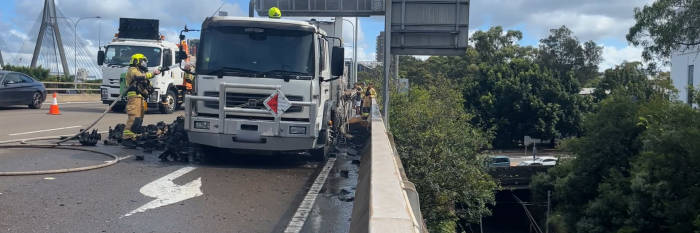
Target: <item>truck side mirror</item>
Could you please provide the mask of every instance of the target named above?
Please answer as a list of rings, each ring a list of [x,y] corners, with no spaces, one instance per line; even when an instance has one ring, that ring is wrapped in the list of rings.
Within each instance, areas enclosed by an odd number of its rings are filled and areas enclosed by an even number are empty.
[[[334,47],[332,48],[331,69],[331,74],[334,76],[342,76],[344,73],[344,48],[342,47]]]
[[[97,64],[100,65],[100,66],[104,64],[105,56],[105,51],[100,50],[98,51],[97,60]]]
[[[176,57],[177,63],[181,63],[182,61],[183,60],[187,59],[187,55],[185,51],[177,51],[176,53]]]

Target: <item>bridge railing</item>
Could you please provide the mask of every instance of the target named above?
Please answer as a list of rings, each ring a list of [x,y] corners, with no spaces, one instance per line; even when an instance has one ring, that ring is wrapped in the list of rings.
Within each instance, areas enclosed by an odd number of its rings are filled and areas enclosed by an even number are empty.
[[[368,119],[371,129],[371,138],[367,149],[362,157],[350,228],[350,233],[368,232],[372,233],[411,232],[416,233],[427,232],[424,226],[420,209],[418,194],[413,184],[407,178],[398,154],[395,148],[391,135],[386,128],[375,99],[373,99],[370,117]]]
[[[45,85],[45,89],[50,93],[56,92],[59,93],[67,93],[71,94],[82,93],[92,93],[92,94],[100,92],[100,87],[101,83],[68,82],[41,82]]]

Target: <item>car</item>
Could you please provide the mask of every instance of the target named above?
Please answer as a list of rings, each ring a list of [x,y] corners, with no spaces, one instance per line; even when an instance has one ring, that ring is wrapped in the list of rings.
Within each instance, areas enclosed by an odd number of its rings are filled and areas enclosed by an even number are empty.
[[[541,161],[537,160],[526,160],[519,163],[518,166],[539,166],[543,165]]]
[[[510,167],[510,158],[506,156],[502,155],[496,155],[488,157],[490,160],[488,166],[491,167]]]
[[[556,157],[548,156],[543,156],[541,157],[537,157],[533,160],[526,160],[519,163],[518,166],[543,166],[541,165],[548,166],[555,166],[558,160]]]
[[[538,161],[543,165],[547,166],[551,166],[556,165],[556,164],[558,160],[556,157],[550,156],[541,156],[543,157],[538,157],[537,160]]]
[[[46,97],[46,90],[44,84],[27,75],[22,73],[9,71],[4,71],[0,70],[0,106],[21,105],[26,105],[33,109],[40,109]]]

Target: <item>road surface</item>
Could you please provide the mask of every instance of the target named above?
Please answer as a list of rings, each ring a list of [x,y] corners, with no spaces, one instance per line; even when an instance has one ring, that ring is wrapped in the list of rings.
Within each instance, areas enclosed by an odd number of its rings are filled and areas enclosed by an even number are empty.
[[[99,143],[97,149],[117,154],[123,159],[114,166],[82,172],[49,175],[0,177],[0,232],[263,232],[281,232],[286,228],[325,163],[309,162],[307,157],[296,154],[271,156],[225,152],[208,154],[201,163],[159,162],[157,152],[145,155],[145,161],[134,161],[133,156],[143,152],[115,146],[106,146]],[[47,115],[48,105],[38,111],[20,107],[2,107],[0,111],[0,141],[72,134],[88,125],[104,111],[105,104],[97,103],[65,103],[60,105],[61,115]],[[84,152],[38,149],[0,149],[0,171],[24,171],[75,167],[103,163],[110,158]],[[306,221],[302,232],[325,231],[329,226],[338,230],[338,224],[327,221],[339,221],[347,225],[351,205],[336,201],[326,190],[340,190],[325,185],[309,217],[310,226]],[[110,113],[95,127],[102,131],[127,119],[124,113]],[[182,111],[171,114],[150,113],[145,116],[146,123],[172,122]],[[338,180],[337,169],[330,170],[330,180]],[[343,215],[334,213],[338,206],[345,208]]]

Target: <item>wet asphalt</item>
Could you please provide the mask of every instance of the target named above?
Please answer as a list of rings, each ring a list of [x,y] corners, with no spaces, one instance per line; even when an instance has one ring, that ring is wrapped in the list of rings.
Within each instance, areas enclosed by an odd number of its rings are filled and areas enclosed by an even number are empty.
[[[212,151],[205,155],[202,161],[195,163],[162,162],[157,159],[158,152],[148,154],[119,146],[106,146],[99,143],[96,149],[117,155],[124,160],[112,166],[95,170],[71,173],[27,176],[0,176],[0,232],[279,232],[284,229],[323,164],[311,161],[304,154],[260,155],[230,151]],[[324,187],[302,232],[347,232],[352,208],[352,201],[358,166],[351,162],[356,155],[348,155],[342,145],[337,155],[338,159]],[[89,124],[104,110],[104,105],[97,103],[67,104],[61,106],[62,116],[47,116],[44,110],[31,110],[21,107],[0,108],[0,140],[70,134],[77,132],[79,128],[62,129],[31,133],[37,131]],[[86,152],[44,149],[0,149],[0,172],[54,169],[87,166],[103,163],[111,158]],[[142,187],[186,167],[192,167],[190,171],[172,180],[175,186],[185,186],[197,180],[201,181],[201,195],[127,216],[131,212],[158,199],[142,193]],[[125,114],[111,113],[97,126],[102,131],[127,119]],[[171,114],[146,114],[146,123],[154,123],[161,120],[169,123],[183,112]],[[144,154],[146,161],[135,161],[133,155]],[[170,189],[161,189],[160,193],[175,192]]]

